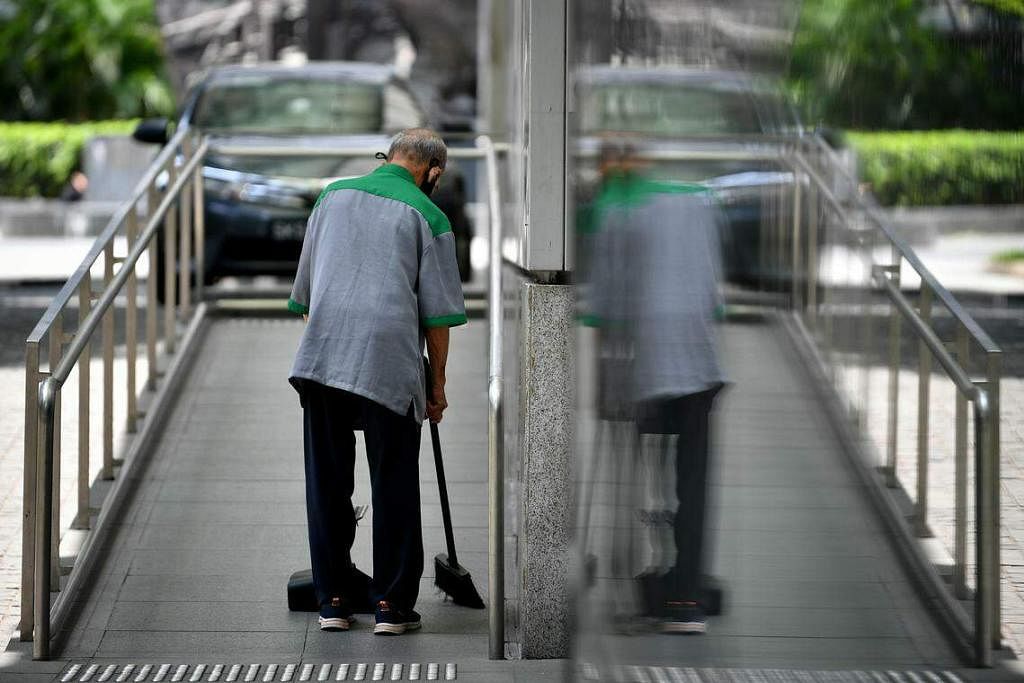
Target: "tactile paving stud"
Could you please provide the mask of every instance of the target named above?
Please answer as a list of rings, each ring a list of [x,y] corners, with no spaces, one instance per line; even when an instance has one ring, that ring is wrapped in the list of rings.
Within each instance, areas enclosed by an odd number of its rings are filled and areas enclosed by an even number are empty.
[[[226,678],[227,683],[234,683],[237,679],[241,671],[241,664],[235,664],[230,667],[228,674]]]
[[[445,680],[456,680],[457,676],[457,669],[455,663],[447,663],[445,667]]]
[[[201,680],[203,675],[206,671],[207,665],[203,664],[198,664],[194,669],[189,679],[190,683],[196,683]]]
[[[317,679],[318,682],[328,681],[332,670],[332,665],[329,663],[324,663],[320,668],[318,672]]]
[[[438,680],[439,665],[436,663],[428,663],[427,668],[426,680]]]
[[[163,664],[159,666],[159,667],[153,679],[154,683],[159,683],[164,680],[171,667],[171,664]]]
[[[98,683],[104,683],[109,680],[116,670],[118,665],[112,664],[107,666],[106,666],[97,679]]]
[[[409,680],[413,681],[420,680],[421,670],[421,663],[411,663],[409,669]]]
[[[116,679],[115,678],[116,683],[125,683],[128,679],[135,668],[135,664],[128,664],[123,668],[121,672]]]
[[[335,681],[344,681],[348,679],[348,675],[350,667],[349,663],[343,663],[339,665],[335,675]]]
[[[259,672],[260,668],[259,663],[250,665],[244,678],[245,683],[254,683]]]
[[[375,662],[371,680],[375,681],[379,681],[383,680],[385,671],[385,667],[384,663],[376,663]]]
[[[148,678],[150,673],[152,669],[152,665],[147,664],[143,665],[134,679],[135,683],[140,683]]]
[[[367,665],[366,663],[358,663],[352,680],[359,681],[365,680]]]
[[[390,680],[393,681],[398,681],[402,680],[404,665],[400,663],[396,663],[392,665]]]
[[[81,664],[72,664],[66,672],[62,675],[61,680],[62,683],[67,683],[73,679],[78,673],[81,669]]]
[[[224,667],[223,665],[217,663],[212,669],[209,677],[207,680],[211,683],[215,683],[220,680]]]
[[[267,669],[262,679],[264,683],[269,683],[275,679],[278,668],[278,664],[270,664]]]
[[[82,676],[79,680],[84,683],[91,681],[96,672],[99,668],[99,665],[93,664],[88,666]]]
[[[181,683],[184,679],[185,675],[188,670],[188,665],[183,664],[176,667],[175,671],[172,675],[171,679],[171,683]]]
[[[299,675],[299,679],[300,683],[305,683],[309,681],[312,675],[314,665],[308,663],[303,665]]]
[[[281,679],[282,682],[287,683],[293,679],[296,667],[295,663],[286,665],[283,673]]]

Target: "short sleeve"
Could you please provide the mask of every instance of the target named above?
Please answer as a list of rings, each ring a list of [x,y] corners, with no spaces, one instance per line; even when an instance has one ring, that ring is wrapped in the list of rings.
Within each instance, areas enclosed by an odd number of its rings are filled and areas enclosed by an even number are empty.
[[[448,231],[432,238],[421,254],[419,274],[418,302],[421,325],[426,328],[461,325],[467,322],[462,287],[457,264],[453,232]]]
[[[288,303],[288,310],[300,314],[308,314],[310,305],[310,293],[311,273],[313,257],[312,252],[315,239],[315,225],[319,219],[320,209],[319,204],[311,214],[308,220],[305,232],[295,279]]]

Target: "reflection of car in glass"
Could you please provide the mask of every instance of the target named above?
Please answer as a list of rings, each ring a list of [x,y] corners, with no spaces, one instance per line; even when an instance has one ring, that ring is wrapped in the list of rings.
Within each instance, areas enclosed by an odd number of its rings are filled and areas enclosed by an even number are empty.
[[[750,285],[783,279],[788,274],[767,272],[767,260],[761,258],[761,225],[762,199],[772,190],[791,183],[791,174],[776,162],[742,159],[743,152],[752,148],[771,149],[773,139],[802,133],[795,113],[776,89],[764,86],[742,73],[669,67],[600,67],[583,68],[576,74],[578,150],[590,157],[600,148],[602,135],[621,133],[634,134],[643,147],[655,152],[694,151],[737,152],[736,159],[660,161],[650,171],[666,181],[701,182],[713,190],[727,216],[722,236],[724,277],[735,284]],[[578,185],[584,204],[596,183],[596,166],[584,161],[579,168]]]
[[[406,84],[388,65],[320,62],[295,67],[275,64],[219,67],[207,72],[187,94],[178,127],[196,127],[209,137],[212,146],[203,168],[205,187],[205,282],[227,274],[294,274],[309,213],[323,187],[334,179],[364,174],[377,164],[372,155],[388,148],[390,135],[404,128],[426,125],[424,113]],[[433,199],[448,213],[458,242],[464,242],[468,272],[468,226],[464,213],[464,200],[454,201],[462,180],[452,163]],[[217,152],[217,147],[299,149],[366,148],[366,155],[356,158],[325,155],[231,155]],[[149,142],[166,142],[166,121],[142,121],[134,137]]]

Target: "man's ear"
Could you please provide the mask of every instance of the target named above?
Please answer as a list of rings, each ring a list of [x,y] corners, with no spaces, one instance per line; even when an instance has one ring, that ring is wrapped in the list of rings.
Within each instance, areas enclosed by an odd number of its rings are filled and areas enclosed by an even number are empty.
[[[428,170],[427,180],[432,183],[436,183],[442,174],[444,169],[439,166],[434,166]]]

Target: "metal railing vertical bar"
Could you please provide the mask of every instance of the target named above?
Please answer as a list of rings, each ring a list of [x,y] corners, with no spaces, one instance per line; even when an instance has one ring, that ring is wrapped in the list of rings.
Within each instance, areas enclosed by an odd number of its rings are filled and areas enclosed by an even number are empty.
[[[146,300],[145,323],[146,350],[147,366],[147,388],[151,391],[155,389],[157,380],[157,352],[158,330],[157,325],[158,307],[157,300],[158,296],[157,267],[158,256],[156,239],[150,241],[147,250],[147,258],[149,271],[146,283]],[[153,186],[146,189],[147,203],[147,220],[153,213],[157,204],[157,192]]]
[[[31,550],[31,560],[23,560],[23,589],[32,594],[30,601],[23,599],[22,637],[32,633],[34,658],[49,658],[51,626],[51,592],[60,589],[59,536],[60,405],[62,388],[77,364],[80,374],[90,363],[92,339],[99,329],[102,333],[104,370],[103,410],[104,442],[104,473],[113,474],[113,398],[114,302],[129,285],[135,282],[137,265],[142,253],[150,250],[160,226],[185,187],[192,193],[192,178],[208,148],[204,140],[172,179],[159,204],[150,203],[145,229],[140,237],[133,236],[131,211],[135,211],[142,192],[154,197],[150,187],[141,186],[132,200],[118,211],[79,267],[37,324],[26,343],[26,470],[25,475],[26,531],[31,540],[25,544],[26,551]],[[65,310],[70,299],[65,292],[77,292],[80,298],[79,323],[75,335],[65,336],[63,329]],[[91,307],[91,268],[101,253],[104,259],[104,289]],[[129,232],[128,253],[123,259],[114,259],[114,238],[127,223]],[[46,374],[38,371],[39,343],[45,336],[49,345],[49,368]],[[176,149],[184,134],[179,133],[157,158],[173,162]],[[87,417],[88,381],[80,381],[80,412]],[[155,165],[144,176],[155,183],[160,168]],[[88,438],[81,439],[83,427],[79,425],[81,446],[89,444]],[[78,575],[73,569],[70,581],[75,582]],[[115,273],[114,262],[120,262],[121,266]],[[88,455],[83,458],[88,472]],[[80,477],[83,456],[80,450]]]
[[[126,285],[125,318],[126,376],[126,432],[135,433],[137,429],[138,412],[137,397],[137,365],[138,337],[137,333],[138,291],[136,269],[132,267]],[[131,250],[137,240],[138,224],[137,204],[133,201],[127,214],[126,227],[127,249]]]
[[[1000,414],[1002,359],[1001,350],[987,350],[986,355],[986,391],[989,401],[990,412],[994,417],[991,421],[989,438],[991,447],[992,489],[991,521],[993,538],[992,552],[989,562],[991,575],[989,579],[997,596],[993,601],[991,620],[992,648],[1001,648],[1002,633],[1001,620],[1001,602],[999,595],[1001,584],[1001,469]]]
[[[30,640],[34,628],[33,585],[35,550],[37,476],[36,469],[39,448],[38,431],[38,388],[40,380],[40,350],[38,341],[31,341],[26,344],[25,377],[25,412],[22,533],[22,551],[21,604],[19,632],[21,641]]]
[[[931,381],[931,356],[928,351],[927,344],[922,340],[918,341],[918,396],[917,419],[917,494],[915,520],[915,528],[918,536],[925,536],[930,534],[928,523],[929,450],[930,385]],[[919,296],[919,316],[926,325],[931,326],[931,291],[926,285],[922,285]]]
[[[59,526],[60,506],[59,485],[61,452],[61,396],[57,395],[53,411],[53,420],[55,424],[51,437],[50,490],[48,494],[45,514],[49,520],[50,532],[55,538],[59,536]],[[48,336],[49,346],[48,368],[51,375],[60,361],[63,345],[63,332],[64,311],[54,319]],[[59,546],[54,544],[49,547],[49,589],[56,592],[60,587]]]
[[[164,287],[163,313],[164,321],[163,336],[165,353],[173,353],[175,349],[176,319],[177,305],[176,287],[177,277],[175,265],[177,256],[176,252],[178,223],[178,207],[170,205],[165,215],[163,239]],[[174,182],[176,177],[176,170],[172,167],[168,169],[170,183]]]
[[[193,221],[194,233],[194,254],[196,289],[197,301],[203,301],[205,297],[205,221],[204,198],[204,178],[202,173],[195,173],[193,187],[193,197],[194,217]]]
[[[90,520],[90,445],[91,431],[90,427],[91,387],[91,345],[87,345],[83,350],[83,355],[78,367],[79,392],[78,435],[77,507],[77,513],[72,527],[78,529],[88,529]],[[92,299],[91,279],[87,278],[82,281],[79,290],[78,326],[80,330],[90,311]]]
[[[103,479],[111,481],[114,477],[114,355],[115,339],[114,310],[110,308],[104,311],[102,322],[102,475]],[[109,288],[114,276],[114,244],[111,239],[104,248],[104,271],[103,282],[105,291]]]
[[[191,313],[191,259],[192,215],[191,203],[193,184],[191,183],[182,190],[180,197],[180,205],[177,213],[178,223],[179,248],[177,261],[182,265],[178,270],[178,308],[177,312],[179,319],[187,320]],[[190,152],[190,142],[187,138],[183,142],[183,150],[186,155]]]

